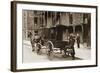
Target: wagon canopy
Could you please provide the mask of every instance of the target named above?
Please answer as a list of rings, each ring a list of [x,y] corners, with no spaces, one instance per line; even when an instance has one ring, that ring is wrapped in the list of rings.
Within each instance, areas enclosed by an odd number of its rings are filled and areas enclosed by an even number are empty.
[[[61,24],[57,24],[59,25],[56,25],[56,28],[64,30],[67,29],[67,26]]]
[[[51,33],[51,37],[49,38],[54,39],[57,41],[58,40],[62,41],[63,36],[63,32],[66,31],[67,27],[67,26],[61,24],[57,24],[57,25],[50,28]]]
[[[50,28],[55,29],[56,28],[64,30],[68,28],[67,26],[61,24],[57,24],[57,25]]]

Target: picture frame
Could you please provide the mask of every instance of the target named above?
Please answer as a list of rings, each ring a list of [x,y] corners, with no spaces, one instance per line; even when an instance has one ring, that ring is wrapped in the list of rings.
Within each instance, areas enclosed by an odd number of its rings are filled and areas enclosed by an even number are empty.
[[[91,67],[97,67],[98,63],[97,54],[98,51],[97,46],[97,39],[98,41],[97,33],[98,35],[97,26],[97,15],[98,8],[97,6],[83,5],[66,4],[54,3],[33,2],[21,1],[12,1],[11,4],[11,71],[15,72],[24,71],[32,71],[43,70],[62,69],[76,68]],[[74,48],[76,52],[75,53],[75,60],[73,60],[72,59],[74,59],[73,54],[68,51],[68,53],[72,55],[72,58],[71,60],[69,56],[69,59],[67,60],[66,58],[58,57],[56,60],[53,56],[54,61],[50,60],[52,56],[50,56],[48,60],[47,56],[48,58],[48,54],[53,55],[55,54],[53,53],[48,53],[48,50],[44,50],[46,54],[41,55],[37,56],[36,52],[31,51],[29,52],[27,51],[32,49],[28,48],[33,46],[29,44],[33,44],[30,39],[31,34],[37,35],[37,32],[42,35],[43,38],[45,35],[45,39],[50,43],[52,42],[54,47],[53,48],[57,49],[59,51],[55,46],[54,42],[52,41],[56,38],[55,43],[56,40],[58,45],[58,40],[60,40],[60,44],[59,45],[63,44],[66,39],[65,38],[65,37],[70,38],[66,36],[68,36],[72,33],[77,34],[75,33],[79,33],[80,37],[81,44],[81,48],[78,49]],[[69,35],[64,35],[64,33],[66,33]],[[46,49],[48,45],[46,43]],[[63,50],[63,53],[67,51]],[[28,40],[28,42],[26,41],[23,40]],[[76,39],[75,37],[75,41],[76,43]],[[54,39],[51,41],[49,40]],[[32,33],[29,32],[32,31]],[[57,56],[59,55],[57,54],[56,54]],[[44,30],[41,29],[46,29]],[[56,35],[56,37],[55,36],[53,35]],[[27,46],[24,45],[29,45]],[[63,47],[64,48],[67,46]],[[43,49],[42,52],[43,54]],[[75,25],[75,29],[74,27]],[[88,48],[87,46],[88,44]],[[82,47],[83,45],[83,49]]]

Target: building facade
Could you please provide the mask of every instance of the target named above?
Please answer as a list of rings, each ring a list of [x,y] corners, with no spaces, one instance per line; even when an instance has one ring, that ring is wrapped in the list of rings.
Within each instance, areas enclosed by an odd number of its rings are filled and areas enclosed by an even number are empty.
[[[61,39],[62,38],[61,40],[65,40],[67,39],[69,34],[71,33],[78,34],[76,33],[80,34],[81,42],[83,43],[85,42],[89,44],[90,46],[91,42],[91,14],[89,13],[83,13],[67,12],[61,12],[45,11],[39,11],[27,10],[23,10],[23,17],[22,15],[23,21],[23,37],[24,39],[28,39],[28,32],[30,32],[31,31],[34,37],[34,34],[37,30],[39,34],[39,35],[43,37],[45,33],[45,37],[50,37],[49,33],[50,35],[50,33],[55,34],[57,33],[54,31],[52,31],[56,29],[51,30],[50,32],[48,29],[49,28],[53,28],[57,26],[58,25],[62,25],[66,27],[60,35],[60,30],[59,33],[59,37],[62,33]]]

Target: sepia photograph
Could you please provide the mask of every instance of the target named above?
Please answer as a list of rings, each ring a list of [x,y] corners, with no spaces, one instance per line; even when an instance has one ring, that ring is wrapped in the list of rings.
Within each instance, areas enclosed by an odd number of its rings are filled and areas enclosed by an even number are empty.
[[[23,63],[38,62],[58,61],[62,61],[77,60],[86,60],[91,59],[91,14],[89,13],[84,13],[68,12],[64,12],[48,11],[44,11],[28,10],[24,10],[22,11],[23,15],[22,17],[23,21],[22,23],[23,25],[22,29],[23,37],[23,56]]]
[[[79,5],[64,4],[48,3],[32,2],[28,2],[12,1],[11,6],[12,7],[11,28],[12,32],[11,37],[12,37],[11,44],[12,45],[11,50],[11,70],[16,72],[17,71],[27,71],[42,70],[57,69],[72,68],[89,67],[93,67],[97,66],[97,6]]]

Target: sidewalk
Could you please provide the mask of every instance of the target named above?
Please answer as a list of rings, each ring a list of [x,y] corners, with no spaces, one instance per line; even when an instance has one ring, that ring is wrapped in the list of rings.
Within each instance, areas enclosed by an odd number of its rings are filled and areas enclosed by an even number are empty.
[[[77,45],[76,42],[74,48],[75,46],[75,52],[76,52],[75,56],[86,60],[91,59],[91,51],[90,47],[85,46],[87,45],[80,44],[80,48],[77,48]]]

